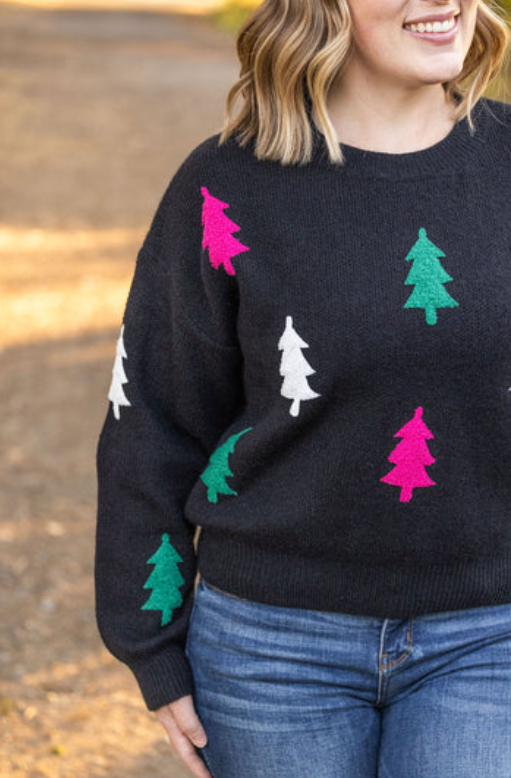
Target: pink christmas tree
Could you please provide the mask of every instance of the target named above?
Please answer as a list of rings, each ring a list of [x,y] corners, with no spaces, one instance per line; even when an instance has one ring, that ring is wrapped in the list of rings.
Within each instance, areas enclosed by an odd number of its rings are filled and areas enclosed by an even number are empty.
[[[423,408],[418,406],[412,419],[394,435],[402,439],[389,456],[388,461],[395,465],[394,469],[380,480],[388,484],[401,487],[400,502],[409,502],[412,498],[414,488],[436,485],[426,472],[425,467],[433,464],[435,460],[430,453],[425,441],[434,437],[422,420]]]
[[[223,202],[210,194],[206,187],[202,187],[201,192],[204,198],[202,217],[202,223],[204,227],[202,249],[208,248],[210,261],[213,267],[217,270],[222,264],[229,275],[236,275],[231,258],[250,249],[231,235],[241,228],[225,215],[224,211],[231,206],[227,203]]]

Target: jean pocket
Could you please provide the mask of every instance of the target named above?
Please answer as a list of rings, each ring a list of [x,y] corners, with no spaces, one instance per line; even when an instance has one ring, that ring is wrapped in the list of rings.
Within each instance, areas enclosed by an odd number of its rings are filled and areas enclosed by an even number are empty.
[[[218,620],[224,618],[231,619],[231,610],[235,603],[241,604],[250,602],[230,593],[225,591],[205,581],[201,575],[195,593],[188,625],[188,633],[185,648],[186,657],[190,660],[190,643],[197,634],[202,634],[204,630],[209,631],[212,617],[216,620],[215,624],[218,625]]]

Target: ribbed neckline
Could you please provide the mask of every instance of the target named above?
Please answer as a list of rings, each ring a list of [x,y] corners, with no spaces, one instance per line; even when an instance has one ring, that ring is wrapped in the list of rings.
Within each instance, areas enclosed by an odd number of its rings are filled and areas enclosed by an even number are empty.
[[[314,162],[325,162],[348,177],[367,177],[393,179],[435,177],[442,175],[450,175],[468,165],[476,150],[481,147],[480,142],[484,133],[484,106],[482,100],[472,114],[475,131],[472,131],[466,119],[462,120],[455,125],[446,137],[435,144],[423,150],[401,154],[370,151],[345,144],[340,144],[344,157],[344,163],[340,166],[332,165],[329,159],[325,137],[311,120],[314,138]]]

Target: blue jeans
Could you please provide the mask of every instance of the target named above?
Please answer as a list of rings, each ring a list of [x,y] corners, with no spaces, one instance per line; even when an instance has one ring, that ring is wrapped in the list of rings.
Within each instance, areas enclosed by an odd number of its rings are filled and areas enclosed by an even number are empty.
[[[511,604],[421,616],[405,620],[383,619],[275,607],[237,599],[200,582],[192,614],[187,649],[196,685],[196,707],[210,739],[202,754],[214,778],[511,778]]]

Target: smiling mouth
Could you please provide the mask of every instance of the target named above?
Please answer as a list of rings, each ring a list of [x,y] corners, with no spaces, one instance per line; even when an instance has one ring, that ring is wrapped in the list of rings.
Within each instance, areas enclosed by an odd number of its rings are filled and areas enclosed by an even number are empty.
[[[456,27],[457,19],[457,15],[442,21],[438,20],[422,21],[407,23],[405,23],[404,28],[406,30],[417,33],[432,33],[439,34],[451,32]]]

